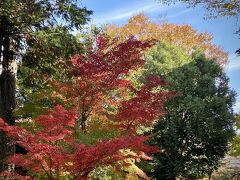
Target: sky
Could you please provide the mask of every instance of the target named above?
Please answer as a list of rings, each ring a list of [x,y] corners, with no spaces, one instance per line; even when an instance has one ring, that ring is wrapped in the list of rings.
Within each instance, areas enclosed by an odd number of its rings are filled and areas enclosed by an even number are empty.
[[[165,20],[171,23],[184,24],[188,24],[194,27],[197,31],[202,32],[208,32],[212,34],[214,38],[214,43],[223,47],[224,50],[229,53],[229,62],[225,67],[225,71],[230,80],[229,84],[231,88],[237,92],[236,105],[235,103],[234,109],[235,113],[240,111],[240,57],[237,57],[234,52],[240,47],[240,37],[234,33],[240,28],[240,23],[237,17],[228,17],[213,19],[205,19],[207,12],[203,7],[199,6],[195,8],[189,8],[184,4],[178,3],[174,5],[167,6],[161,4],[155,0],[123,0],[119,1],[109,0],[82,0],[81,5],[86,7],[94,12],[91,18],[90,24],[95,24],[99,25],[110,24],[124,25],[128,20],[132,16],[137,14],[143,12],[153,21],[158,22]]]

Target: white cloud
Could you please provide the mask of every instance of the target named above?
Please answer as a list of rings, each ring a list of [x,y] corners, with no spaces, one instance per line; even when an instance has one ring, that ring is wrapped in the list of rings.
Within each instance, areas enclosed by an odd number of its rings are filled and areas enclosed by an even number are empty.
[[[150,4],[149,3],[145,4],[147,3],[138,4],[134,6],[135,5],[130,5],[121,9],[113,10],[109,12],[107,12],[99,16],[99,15],[93,17],[92,23],[97,24],[110,23],[115,22],[121,20],[127,19],[136,14],[143,12],[148,13],[152,13],[158,11],[164,11],[172,7],[164,5],[160,5],[159,3],[154,2]]]
[[[183,14],[187,13],[193,9],[189,8],[185,8],[187,7],[181,5],[181,3],[177,3],[173,6],[164,5],[156,1],[152,0],[143,0],[145,1],[140,1],[137,3],[129,1],[129,3],[119,3],[123,6],[112,9],[107,9],[104,11],[99,12],[97,11],[92,15],[92,19],[90,23],[91,24],[101,24],[114,23],[118,23],[128,19],[134,15],[135,15],[142,12],[146,13],[146,14],[151,17],[154,13],[154,16],[159,15],[164,15],[164,18],[168,19],[180,16]],[[167,11],[170,10],[172,11]]]
[[[229,58],[229,63],[225,66],[225,70],[228,72],[234,71],[236,70],[240,70],[240,56],[234,55],[236,54],[231,54]]]
[[[192,9],[190,8],[186,8],[188,9],[185,9],[175,13],[175,14],[168,15],[167,18],[172,18],[177,17],[188,12],[192,11]]]

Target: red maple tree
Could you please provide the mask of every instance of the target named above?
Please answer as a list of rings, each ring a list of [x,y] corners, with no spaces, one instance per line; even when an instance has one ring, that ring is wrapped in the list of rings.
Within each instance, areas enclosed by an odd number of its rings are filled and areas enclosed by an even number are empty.
[[[154,43],[149,41],[139,41],[133,38],[128,39],[126,42],[120,43],[116,40],[111,42],[105,36],[99,36],[96,41],[95,45],[89,49],[87,55],[79,54],[71,58],[73,65],[72,76],[72,80],[68,82],[59,82],[52,80],[51,82],[55,89],[54,95],[73,106],[69,111],[59,105],[49,111],[46,115],[42,115],[34,121],[38,124],[32,133],[24,129],[16,126],[10,126],[0,119],[0,129],[13,139],[15,143],[26,149],[28,153],[24,155],[20,154],[16,154],[8,159],[8,163],[15,164],[27,170],[33,177],[39,176],[49,179],[57,179],[68,176],[75,179],[86,179],[89,173],[97,167],[103,165],[110,165],[114,166],[116,162],[131,158],[136,159],[143,158],[150,159],[145,154],[158,151],[156,148],[144,144],[148,137],[137,134],[138,127],[143,126],[151,126],[154,121],[165,113],[163,105],[174,93],[157,90],[166,83],[159,78],[152,76],[148,77],[145,84],[138,88],[134,87],[130,81],[126,80],[125,76],[129,74],[132,70],[137,70],[145,63],[143,52]],[[113,125],[112,130],[117,130],[121,132],[117,138],[102,140],[92,145],[85,145],[79,142],[74,134],[78,119],[80,119],[82,130],[87,132],[86,122],[94,118],[99,120],[104,119],[108,121]],[[18,175],[5,172],[1,176],[11,176],[16,179],[25,178]],[[122,149],[128,149],[135,153],[122,153]],[[114,111],[110,110],[114,107]]]
[[[0,122],[0,129],[7,133],[12,138],[16,144],[20,145],[28,151],[27,155],[16,154],[8,159],[8,163],[14,164],[22,167],[35,175],[40,174],[42,178],[53,179],[58,179],[69,174],[69,176],[75,179],[83,179],[95,168],[100,165],[106,165],[110,164],[114,165],[114,162],[128,158],[138,158],[142,156],[142,151],[147,153],[156,151],[157,149],[144,144],[147,137],[142,136],[122,137],[107,141],[103,141],[91,146],[85,146],[84,144],[80,144],[75,141],[73,133],[77,115],[76,110],[67,111],[61,106],[56,106],[55,108],[49,111],[47,115],[42,115],[36,119],[36,123],[41,126],[35,133],[29,132],[22,128],[15,126],[10,126],[1,119]],[[135,154],[123,154],[118,150],[128,148],[138,152]],[[12,177],[20,177],[22,176],[11,174]],[[22,179],[27,179],[27,177],[22,177]],[[7,172],[5,175],[9,175]]]
[[[81,126],[83,130],[86,130],[86,123],[90,116],[97,116],[98,118],[103,115],[108,119],[119,121],[126,125],[124,121],[135,121],[135,123],[132,122],[132,127],[138,123],[140,126],[145,120],[145,125],[157,117],[164,114],[163,105],[165,101],[174,95],[170,92],[157,92],[153,93],[152,89],[165,85],[165,83],[162,79],[153,76],[146,79],[146,84],[139,89],[134,87],[130,81],[125,78],[129,73],[142,67],[145,63],[144,52],[147,48],[151,47],[154,43],[153,41],[141,41],[137,40],[133,37],[122,43],[118,38],[112,41],[103,36],[97,37],[95,48],[90,47],[88,51],[87,55],[81,54],[72,57],[73,68],[72,73],[73,76],[72,81],[66,82],[61,82],[53,80],[51,82],[55,90],[55,96],[60,97],[64,103],[69,103],[76,107],[79,114]],[[107,107],[113,107],[118,109],[118,114],[110,112]],[[132,120],[128,118],[128,112],[132,114]],[[133,98],[125,97],[131,92]],[[134,115],[143,117],[135,118]],[[129,125],[127,129],[131,129]]]

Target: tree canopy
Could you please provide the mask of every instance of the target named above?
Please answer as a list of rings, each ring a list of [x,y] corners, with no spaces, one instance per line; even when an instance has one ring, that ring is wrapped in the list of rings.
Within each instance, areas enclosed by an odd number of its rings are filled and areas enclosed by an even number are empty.
[[[167,82],[171,83],[169,90],[178,92],[178,96],[168,102],[165,107],[168,112],[166,116],[160,119],[152,131],[154,134],[149,144],[156,145],[161,149],[161,153],[154,155],[154,161],[151,167],[153,170],[152,175],[157,178],[168,179],[179,177],[190,179],[196,179],[209,175],[219,166],[219,162],[225,155],[229,148],[229,142],[234,134],[233,126],[235,120],[232,107],[233,106],[235,93],[230,90],[228,86],[228,81],[222,69],[213,61],[209,61],[200,53],[195,52],[192,57],[188,56],[183,49],[160,43],[154,48],[150,50],[147,56],[148,61],[145,66],[144,74],[156,74],[165,77]]]
[[[106,32],[109,36],[114,37],[118,37],[124,40],[128,37],[133,36],[141,40],[152,39],[159,41],[164,41],[172,44],[186,49],[190,55],[196,48],[204,52],[207,58],[214,59],[223,65],[227,62],[228,55],[221,47],[214,44],[213,42],[213,38],[211,34],[206,32],[202,33],[198,32],[191,26],[186,24],[184,25],[180,25],[166,22],[162,23],[157,23],[152,21],[142,13],[135,16],[131,17],[127,23],[121,27],[114,25],[106,25]]]

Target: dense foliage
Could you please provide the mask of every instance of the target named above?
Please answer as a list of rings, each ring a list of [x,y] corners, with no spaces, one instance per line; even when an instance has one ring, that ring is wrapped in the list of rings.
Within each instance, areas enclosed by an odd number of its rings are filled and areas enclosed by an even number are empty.
[[[142,13],[137,15],[130,18],[128,22],[124,25],[120,27],[114,24],[106,26],[106,33],[111,37],[118,37],[123,40],[131,36],[136,37],[141,40],[151,40],[153,39],[157,41],[166,42],[179,47],[186,49],[190,55],[195,49],[201,50],[205,54],[207,58],[216,60],[219,64],[223,65],[227,63],[228,55],[220,46],[215,45],[213,42],[213,36],[209,33],[206,32],[202,33],[197,32],[192,26],[186,24],[182,25],[165,22],[163,23],[157,23],[152,21]]]
[[[151,143],[158,145],[162,152],[156,155],[154,163],[146,164],[141,164],[144,169],[155,177],[162,179],[179,177],[188,178],[199,178],[212,173],[219,165],[220,160],[222,159],[229,148],[229,141],[233,137],[234,133],[233,129],[234,121],[232,106],[233,106],[235,93],[230,90],[228,86],[228,80],[219,64],[224,65],[227,59],[226,53],[211,43],[211,36],[207,33],[197,33],[192,27],[185,25],[178,25],[165,23],[159,24],[152,22],[142,14],[140,14],[131,18],[127,24],[121,27],[114,25],[108,25],[105,32],[112,37],[116,36],[123,40],[129,36],[133,36],[140,39],[153,39],[159,42],[157,46],[152,47],[146,54],[146,63],[143,69],[137,72],[138,75],[142,73],[142,77],[149,75],[159,75],[164,77],[173,86],[164,90],[172,90],[178,92],[178,96],[166,104],[166,109],[168,113],[165,118],[160,119],[157,125],[152,132],[156,134],[152,139]],[[136,73],[130,77],[134,83],[144,82],[144,78],[135,77]],[[205,54],[206,58],[198,53],[199,50]]]
[[[144,64],[144,57],[142,52],[153,44],[151,41],[139,41],[132,38],[122,43],[109,41],[105,36],[98,36],[94,46],[90,47],[87,54],[80,54],[73,56],[71,60],[73,64],[71,72],[72,78],[66,82],[62,82],[51,79],[50,82],[55,89],[51,98],[75,110],[66,111],[62,106],[57,106],[46,115],[41,116],[35,120],[35,124],[30,132],[25,129],[15,126],[12,127],[1,121],[1,129],[14,139],[16,143],[27,150],[26,155],[18,154],[11,157],[8,162],[13,163],[28,171],[29,175],[35,177],[39,176],[43,178],[58,179],[61,177],[69,176],[73,178],[87,178],[88,174],[97,167],[103,165],[113,165],[121,160],[124,166],[124,159],[137,159],[141,158],[152,159],[143,153],[156,152],[156,148],[145,145],[144,142],[148,137],[138,135],[137,131],[140,126],[147,127],[152,125],[156,119],[165,114],[163,104],[171,97],[175,94],[171,92],[161,92],[156,89],[166,85],[164,81],[154,76],[146,77],[146,83],[139,88],[135,88],[130,81],[124,79],[124,75],[128,75],[130,71],[138,69]],[[90,139],[93,133],[107,127],[112,128],[107,130],[119,132],[115,135],[110,137],[106,134],[92,142],[86,142],[81,138],[85,133]],[[89,124],[99,122],[98,128],[92,130]],[[83,131],[78,131],[80,126]],[[141,176],[146,177],[142,172]]]
[[[233,125],[234,127],[234,116],[232,108],[235,94],[228,88],[228,80],[220,67],[212,61],[207,61],[203,55],[196,53],[191,57],[186,58],[183,50],[165,45],[160,43],[157,47],[152,49],[148,55],[148,60],[146,66],[145,74],[154,74],[163,75],[172,85],[169,90],[178,91],[178,96],[167,103],[166,108],[168,114],[158,122],[153,131],[155,134],[151,140],[151,144],[158,145],[162,152],[154,156],[153,171],[152,175],[157,178],[168,179],[179,177],[190,179],[195,179],[210,175],[219,166],[219,162],[225,155],[229,148],[229,142],[234,134]]]
[[[156,23],[151,21],[142,13],[132,17],[125,26],[107,25],[102,28],[94,27],[85,33],[81,26],[87,23],[92,12],[83,7],[79,0],[1,0],[0,5],[0,57],[1,61],[0,88],[0,178],[17,179],[149,179],[147,175],[157,179],[173,179],[177,178],[194,179],[201,178],[206,175],[210,176],[219,165],[219,160],[223,158],[229,147],[229,141],[233,136],[234,118],[232,108],[235,95],[228,86],[228,80],[222,68],[227,63],[228,55],[222,48],[214,44],[212,35],[206,32],[200,33],[189,25],[180,25],[168,23]],[[239,12],[238,1],[225,2],[215,1],[181,1],[193,6],[202,4],[215,15],[226,16],[236,16]],[[239,155],[239,135],[232,140],[232,155]],[[162,0],[163,4],[176,2]]]
[[[77,116],[77,111],[75,110],[68,111],[60,106],[56,106],[54,109],[49,111],[48,114],[40,116],[35,120],[37,127],[34,133],[29,132],[22,128],[15,126],[8,126],[2,119],[0,122],[0,128],[5,132],[18,144],[25,148],[29,152],[25,155],[17,154],[9,158],[8,161],[29,171],[29,177],[40,177],[46,179],[58,179],[62,178],[81,179],[85,179],[92,170],[98,166],[103,165],[114,165],[115,162],[130,158],[137,158],[144,157],[143,152],[147,153],[156,151],[156,149],[143,144],[147,137],[140,136],[136,137],[122,137],[107,141],[103,141],[91,146],[87,146],[81,143],[77,143],[73,136],[74,132],[74,128]],[[13,178],[27,179],[29,178],[14,173],[2,172],[1,177],[7,176]],[[134,154],[121,153],[120,149],[126,149],[126,148],[134,150]]]

